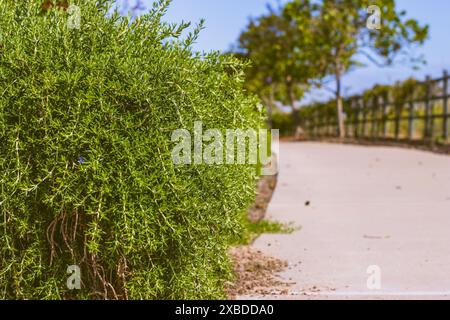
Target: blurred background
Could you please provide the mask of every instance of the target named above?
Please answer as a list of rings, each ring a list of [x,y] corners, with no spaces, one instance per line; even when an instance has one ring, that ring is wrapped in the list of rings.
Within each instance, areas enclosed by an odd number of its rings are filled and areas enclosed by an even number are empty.
[[[450,12],[450,2],[446,0],[434,0],[430,1],[416,0],[396,0],[397,8],[407,11],[408,15],[429,26],[429,40],[416,52],[425,55],[427,65],[418,70],[411,70],[410,66],[400,65],[394,65],[381,70],[376,65],[372,64],[364,57],[360,57],[362,61],[367,62],[367,67],[359,69],[345,75],[346,89],[348,94],[355,94],[372,87],[376,84],[391,84],[398,80],[403,80],[412,76],[423,79],[426,75],[441,76],[443,69],[450,69],[450,61],[448,57],[450,50],[450,43],[447,39],[450,28],[450,22],[448,18],[448,12]],[[205,51],[214,50],[227,51],[235,45],[240,35],[245,29],[251,17],[255,18],[268,13],[267,5],[276,7],[289,1],[263,0],[173,0],[171,8],[166,17],[166,21],[175,22],[183,20],[197,22],[202,18],[206,18],[205,29],[201,34],[195,46],[196,49]],[[311,99],[326,99],[331,94],[321,91],[316,92],[306,95],[305,102]]]

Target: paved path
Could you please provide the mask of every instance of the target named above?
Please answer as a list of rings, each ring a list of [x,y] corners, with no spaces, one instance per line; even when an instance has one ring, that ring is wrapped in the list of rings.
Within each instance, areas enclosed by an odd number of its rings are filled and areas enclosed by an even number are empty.
[[[406,298],[439,298],[450,299],[450,157],[421,151],[383,147],[367,147],[319,143],[286,143],[280,145],[280,172],[277,189],[268,210],[268,218],[284,222],[293,222],[302,229],[290,235],[264,235],[255,242],[254,247],[289,262],[289,268],[280,275],[284,280],[295,282],[288,296],[279,297],[284,299],[323,298],[327,299]],[[367,286],[368,266],[379,266],[381,273],[381,290],[369,290]]]

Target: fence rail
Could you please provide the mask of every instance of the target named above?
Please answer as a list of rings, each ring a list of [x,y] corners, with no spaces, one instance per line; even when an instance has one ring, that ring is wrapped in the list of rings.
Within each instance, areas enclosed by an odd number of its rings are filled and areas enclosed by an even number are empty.
[[[445,143],[449,142],[449,124],[450,120],[449,107],[449,74],[445,71],[442,77],[435,79],[427,77],[425,81],[414,82],[407,97],[400,100],[391,94],[354,96],[344,100],[345,124],[346,136],[356,138],[375,138],[422,141],[427,142],[438,142]],[[307,115],[302,116],[302,125],[311,136],[336,136],[338,132],[337,118],[335,111],[322,106],[310,107]]]

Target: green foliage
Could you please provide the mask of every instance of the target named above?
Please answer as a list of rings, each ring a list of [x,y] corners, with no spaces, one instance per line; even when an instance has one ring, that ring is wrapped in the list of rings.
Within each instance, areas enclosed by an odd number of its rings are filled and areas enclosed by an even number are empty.
[[[292,111],[297,110],[297,102],[311,85],[323,76],[324,67],[323,62],[319,57],[318,48],[313,40],[313,30],[310,26],[312,17],[306,7],[300,8],[294,17],[284,7],[276,9],[271,8],[269,13],[251,21],[239,38],[238,51],[240,55],[251,61],[251,65],[246,69],[247,77],[247,89],[258,94],[268,107],[274,109],[276,100],[291,106]],[[298,120],[294,111],[294,123],[298,126]]]
[[[342,74],[348,71],[353,67],[362,65],[357,55],[364,55],[373,61],[378,57],[383,59],[383,64],[392,64],[399,54],[407,57],[414,62],[418,61],[409,49],[414,44],[421,45],[428,38],[428,26],[421,26],[417,20],[405,18],[407,12],[397,10],[395,0],[378,1],[364,0],[324,0],[317,3],[307,0],[293,0],[286,5],[286,10],[299,19],[303,19],[305,9],[315,18],[310,26],[313,30],[314,40],[320,48],[321,59],[327,59],[328,73],[332,75]],[[381,11],[381,25],[379,30],[372,30],[367,27],[368,14],[366,9],[372,5],[377,5]]]
[[[202,121],[204,128],[260,128],[263,115],[257,109],[257,100],[244,94],[241,62],[214,52],[203,57],[189,49],[200,27],[185,38],[179,37],[188,24],[174,25],[160,22],[170,1],[158,1],[150,12],[132,21],[112,9],[113,1],[82,0],[72,2],[81,8],[81,29],[67,28],[68,13],[58,8],[40,16],[39,2],[0,0],[0,80],[2,91],[0,98],[0,240],[0,298],[27,299],[98,298],[127,299],[199,299],[223,297],[223,284],[230,274],[226,248],[240,228],[240,213],[253,201],[256,177],[254,165],[210,166],[206,165],[176,166],[171,162],[171,134],[175,129],[186,128],[192,132],[194,121]],[[67,266],[74,264],[81,267],[82,291],[70,291],[66,288]]]
[[[290,224],[284,224],[279,222],[267,220],[262,220],[257,222],[253,222],[249,220],[247,211],[242,212],[241,218],[241,222],[242,230],[232,241],[232,245],[248,245],[252,243],[256,238],[263,234],[289,234],[299,229]]]
[[[410,78],[402,82],[398,82],[396,85],[391,88],[390,93],[396,109],[401,109],[405,103],[416,98],[417,99],[425,99],[425,91],[423,87],[418,85],[418,81],[414,78]]]
[[[363,61],[370,61],[380,65],[389,65],[401,59],[416,67],[424,62],[422,57],[415,56],[412,47],[424,44],[428,36],[428,26],[419,24],[418,20],[406,18],[406,12],[397,9],[395,0],[378,1],[368,0],[291,0],[277,10],[272,10],[267,14],[251,22],[239,39],[239,46],[244,55],[253,62],[253,68],[249,70],[249,87],[266,101],[273,105],[275,100],[292,105],[292,111],[296,109],[296,102],[306,90],[314,86],[321,86],[322,82],[334,81],[336,85],[335,91],[337,112],[339,126],[342,136],[344,123],[342,105],[342,77],[351,70],[364,65]],[[368,14],[367,8],[372,5],[378,5],[381,11],[381,30],[372,30],[367,27]],[[273,80],[273,84],[269,85],[263,81],[269,77]],[[295,111],[293,120],[297,122]],[[277,95],[271,94],[274,89]]]
[[[332,77],[336,83],[335,93],[340,136],[344,136],[344,123],[342,105],[342,76],[352,69],[363,65],[360,59],[362,56],[379,65],[389,65],[395,62],[400,55],[415,66],[423,60],[419,57],[415,57],[410,49],[413,45],[422,45],[428,37],[428,26],[420,26],[417,20],[405,18],[406,12],[397,10],[395,0],[378,1],[366,0],[325,0],[315,3],[308,0],[293,0],[287,4],[287,10],[298,14],[301,20],[303,15],[302,11],[306,8],[314,17],[313,31],[316,44],[320,49],[318,58],[324,60],[327,69],[326,73]],[[367,8],[372,5],[376,5],[381,9],[381,30],[372,30],[367,27],[368,12]]]

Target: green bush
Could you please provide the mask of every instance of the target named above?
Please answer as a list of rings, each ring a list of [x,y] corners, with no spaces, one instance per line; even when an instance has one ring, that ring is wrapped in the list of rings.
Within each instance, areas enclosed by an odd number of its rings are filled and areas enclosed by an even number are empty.
[[[231,276],[226,245],[240,231],[239,214],[253,201],[256,167],[249,165],[231,165],[215,166],[201,165],[175,166],[171,159],[173,130],[181,128],[193,129],[194,121],[202,121],[204,128],[259,128],[263,122],[254,97],[247,96],[243,89],[242,66],[236,59],[215,53],[201,55],[189,49],[200,28],[185,37],[180,36],[186,25],[171,25],[161,22],[169,1],[158,1],[147,14],[131,21],[112,9],[113,1],[86,0],[70,1],[81,8],[81,29],[68,28],[68,12],[55,8],[41,15],[38,0],[0,0],[0,146],[1,208],[0,297],[16,299],[92,299],[101,298],[134,299],[223,298],[223,283]],[[66,286],[68,265],[80,265],[82,289],[70,291]]]

